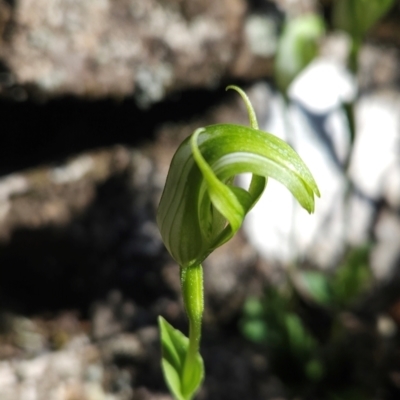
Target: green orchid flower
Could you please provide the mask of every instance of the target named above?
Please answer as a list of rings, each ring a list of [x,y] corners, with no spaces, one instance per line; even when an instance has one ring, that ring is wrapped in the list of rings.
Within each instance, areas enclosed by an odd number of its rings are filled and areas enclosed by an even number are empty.
[[[237,86],[227,86],[239,92],[245,103],[249,114],[250,127],[230,124],[217,124],[198,129],[180,145],[173,158],[157,213],[157,222],[165,245],[171,255],[180,266],[183,298],[189,321],[189,339],[176,330],[160,317],[160,325],[163,357],[162,364],[164,375],[171,392],[179,400],[190,400],[198,389],[204,376],[203,362],[199,353],[203,304],[203,284],[201,264],[210,253],[233,237],[241,226],[246,215],[257,202],[266,187],[268,178],[273,178],[286,186],[301,205],[310,213],[314,212],[315,196],[320,196],[318,188],[309,170],[294,150],[286,143],[274,135],[259,130],[254,110],[246,94]],[[234,177],[242,173],[252,173],[251,182],[247,190],[234,185]]]

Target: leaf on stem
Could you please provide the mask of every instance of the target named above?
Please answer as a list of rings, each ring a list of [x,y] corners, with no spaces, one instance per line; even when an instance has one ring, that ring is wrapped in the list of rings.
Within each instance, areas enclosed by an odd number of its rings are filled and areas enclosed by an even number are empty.
[[[189,345],[189,339],[180,332],[171,326],[165,319],[159,316],[159,324],[161,335],[161,339],[162,359],[161,363],[164,377],[170,391],[177,400],[191,400],[199,388],[204,376],[204,368],[203,361],[199,352],[192,365],[188,366],[191,370],[190,379],[183,380],[183,372]]]

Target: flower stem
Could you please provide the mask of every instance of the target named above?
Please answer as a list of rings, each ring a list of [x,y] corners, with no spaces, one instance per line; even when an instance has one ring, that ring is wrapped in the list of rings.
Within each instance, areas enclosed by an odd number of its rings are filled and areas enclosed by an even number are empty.
[[[190,386],[190,382],[192,382],[195,361],[198,356],[200,344],[202,319],[204,306],[203,281],[203,272],[201,264],[197,264],[189,267],[181,267],[181,286],[185,308],[189,321],[189,345],[182,373],[182,391],[183,393],[187,392],[186,388]]]

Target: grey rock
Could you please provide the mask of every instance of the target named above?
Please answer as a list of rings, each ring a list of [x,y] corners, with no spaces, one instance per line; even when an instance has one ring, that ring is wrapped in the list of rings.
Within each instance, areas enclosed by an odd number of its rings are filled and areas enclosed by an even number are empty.
[[[205,1],[107,0],[83,1],[60,0],[50,3],[45,0],[34,1],[20,0],[12,8],[4,6],[3,20],[7,35],[1,46],[0,57],[10,71],[3,81],[2,89],[32,87],[47,97],[68,94],[98,98],[105,96],[119,97],[134,94],[139,104],[144,106],[160,100],[169,92],[190,87],[213,87],[222,77],[227,78],[236,58],[242,36],[246,5],[244,0]]]
[[[121,292],[117,290],[113,290],[108,295],[106,300],[95,303],[92,308],[92,314],[91,318],[92,322],[92,336],[98,340],[107,339],[116,335],[127,329],[139,321],[143,312],[130,300],[124,300]]]
[[[362,47],[359,61],[360,65],[359,81],[360,89],[362,90],[380,87],[390,87],[392,83],[398,81],[400,73],[397,67],[400,60],[400,54],[398,49],[393,46],[379,46],[368,43]]]
[[[276,4],[283,12],[291,17],[299,16],[304,14],[316,12],[317,8],[317,0],[272,0],[272,2]]]
[[[400,262],[400,219],[397,213],[386,210],[383,210],[379,216],[374,231],[377,242],[371,254],[371,266],[375,276],[379,279],[388,281],[393,275]]]
[[[37,325],[31,320],[27,318],[23,317],[14,317],[12,323],[12,331],[14,342],[17,346],[21,348],[28,354],[32,355],[32,356],[40,354],[45,349],[46,345],[46,339],[42,333]]]
[[[277,48],[278,42],[277,29],[278,31],[277,23],[275,19],[267,15],[253,14],[246,19],[245,28],[246,37],[252,53],[255,55],[263,57],[273,57]]]
[[[400,157],[400,152],[398,148],[398,144],[400,139],[400,93],[394,90],[388,91],[376,91],[372,94],[362,97],[358,103],[357,108],[357,115],[358,129],[352,157],[352,161],[349,172],[352,179],[359,189],[369,197],[376,200],[384,197],[384,190],[387,172],[396,166]]]
[[[45,165],[4,177],[0,180],[0,204],[7,204],[7,208],[2,215],[2,223],[0,229],[0,239],[7,238],[17,227],[24,228],[39,228],[49,224],[56,224],[68,222],[92,202],[96,186],[113,175],[126,169],[130,161],[127,149],[120,146],[84,154],[73,157],[64,164],[56,167]]]
[[[110,361],[114,360],[118,357],[122,357],[125,359],[139,360],[144,357],[144,350],[142,344],[136,335],[127,333],[120,333],[122,334],[115,335],[100,345],[103,353],[104,359]]]
[[[118,398],[106,393],[100,382],[84,382],[84,376],[89,374],[92,369],[92,361],[99,357],[97,350],[87,341],[82,341],[81,345],[73,349],[68,349],[61,351],[44,354],[32,359],[15,360],[12,362],[0,362],[0,398],[7,400],[38,399],[46,399],[51,398],[63,400],[69,398],[97,400],[98,399],[117,400]]]
[[[395,209],[400,209],[400,167],[399,163],[400,161],[400,157],[395,160],[391,166],[389,166],[386,174],[384,184],[383,192],[384,197],[387,201],[390,206]]]

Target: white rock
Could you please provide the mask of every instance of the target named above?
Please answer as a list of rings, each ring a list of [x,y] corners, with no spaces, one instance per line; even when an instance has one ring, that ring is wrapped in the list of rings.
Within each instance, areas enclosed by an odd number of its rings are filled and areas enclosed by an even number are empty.
[[[311,112],[318,114],[329,113],[336,108],[340,107],[341,103],[346,102],[350,102],[355,98],[356,92],[356,87],[354,79],[350,73],[340,64],[328,59],[318,58],[310,63],[295,80],[291,86],[289,92],[291,98],[300,102]]]
[[[383,195],[387,201],[389,205],[395,209],[400,209],[400,157],[397,157],[397,161],[392,164],[388,169],[384,182]]]
[[[344,247],[344,204],[343,200],[346,187],[346,180],[339,164],[345,159],[348,148],[348,136],[343,115],[339,110],[333,110],[330,116],[317,115],[313,121],[307,116],[304,109],[300,106],[291,106],[285,117],[284,106],[276,95],[271,104],[270,117],[266,124],[259,128],[273,133],[289,142],[301,156],[312,172],[323,195],[317,202],[316,213],[311,216],[299,206],[285,187],[271,180],[264,195],[245,221],[244,229],[250,239],[262,256],[269,260],[285,263],[291,262],[296,258],[308,258],[317,264],[327,267],[333,264]],[[316,122],[328,131],[335,128],[335,134],[330,136],[332,143],[332,149],[327,148],[325,138],[313,127]],[[332,211],[339,217],[331,218]]]
[[[315,214],[310,216],[297,204],[290,193],[280,184],[270,181],[263,197],[245,220],[244,229],[250,241],[265,259],[286,264],[298,259],[305,258],[323,268],[334,266],[341,256],[346,244],[360,245],[366,242],[373,227],[377,201],[384,199],[395,208],[400,206],[400,93],[377,93],[362,97],[356,107],[357,131],[349,169],[349,176],[355,187],[354,193],[348,194],[349,182],[343,167],[350,151],[350,138],[347,120],[341,106],[342,101],[350,101],[356,93],[356,87],[348,73],[335,62],[327,60],[316,60],[294,83],[290,91],[294,104],[285,112],[282,100],[264,85],[259,85],[257,91],[264,90],[270,98],[268,121],[259,127],[289,142],[296,150],[314,175],[322,195],[321,199],[317,199]],[[381,260],[387,266],[393,263],[394,255]],[[242,184],[248,184],[248,178],[242,178]],[[384,255],[388,250],[381,250]]]
[[[16,377],[13,369],[10,362],[6,361],[2,361],[1,363],[0,361],[0,399],[2,391],[8,387],[11,387],[17,383],[17,379]]]
[[[0,179],[0,200],[7,200],[10,196],[25,193],[29,189],[29,185],[27,179],[21,175],[17,174],[12,174]]]
[[[384,185],[386,175],[392,166],[399,164],[400,114],[400,95],[395,96],[383,93],[376,93],[371,95],[362,97],[357,106],[357,133],[349,172],[352,179],[355,184],[364,194],[373,199],[378,199],[384,197]]]
[[[88,155],[84,155],[73,160],[66,165],[61,167],[54,168],[51,172],[51,178],[55,183],[59,184],[63,184],[76,181],[80,179],[91,170],[94,166],[94,162],[92,158]]]
[[[377,243],[371,254],[371,266],[375,276],[379,279],[390,279],[400,258],[400,219],[395,213],[388,211],[384,211],[380,213],[376,227],[374,232],[376,237]]]

